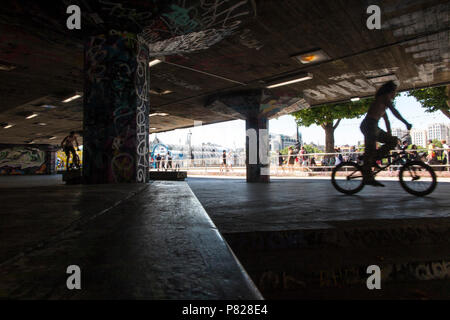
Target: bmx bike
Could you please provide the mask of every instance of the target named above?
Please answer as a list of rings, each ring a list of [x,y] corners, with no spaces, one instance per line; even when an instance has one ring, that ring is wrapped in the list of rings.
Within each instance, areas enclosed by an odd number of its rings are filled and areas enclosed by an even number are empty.
[[[79,169],[81,168],[80,159],[77,153],[76,152],[73,156],[72,163],[71,162],[70,167],[71,171],[73,169]]]
[[[399,151],[388,156],[391,161],[386,165],[381,165],[374,164],[375,169],[372,174],[374,178],[379,173],[386,170],[392,166],[399,166],[399,180],[400,184],[405,191],[416,196],[426,196],[433,192],[437,185],[437,178],[433,168],[422,161],[414,159],[414,160],[409,159],[408,153],[404,150]],[[333,168],[331,181],[334,187],[340,192],[349,195],[355,194],[362,190],[364,187],[362,166],[358,162],[349,161],[343,162]],[[361,161],[364,161],[364,157],[362,157]]]

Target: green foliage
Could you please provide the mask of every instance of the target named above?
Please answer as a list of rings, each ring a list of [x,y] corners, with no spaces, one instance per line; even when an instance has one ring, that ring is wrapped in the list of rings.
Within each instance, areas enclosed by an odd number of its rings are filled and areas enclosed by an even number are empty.
[[[367,113],[369,106],[373,101],[372,97],[367,99],[364,99],[357,102],[350,102],[327,105],[320,106],[302,110],[294,113],[293,114],[299,126],[303,126],[308,127],[314,124],[317,125],[332,124],[334,120],[358,118]]]
[[[287,146],[286,148],[285,148],[280,151],[282,155],[287,155],[289,151]]]
[[[417,146],[417,144],[415,150],[418,150],[418,152],[423,152],[427,151],[427,149],[421,146]],[[410,144],[407,149],[408,150],[412,150],[412,146],[414,145]]]
[[[436,139],[432,140],[433,145],[434,143],[435,148],[442,148],[442,144],[441,141],[440,141]]]
[[[323,151],[322,151],[316,147],[311,145],[304,145],[305,149],[307,153],[323,153]]]
[[[432,113],[440,110],[449,112],[449,107],[447,104],[448,97],[446,91],[446,86],[441,86],[443,87],[425,88],[427,89],[411,90],[406,94],[415,98],[426,110],[426,112]]]

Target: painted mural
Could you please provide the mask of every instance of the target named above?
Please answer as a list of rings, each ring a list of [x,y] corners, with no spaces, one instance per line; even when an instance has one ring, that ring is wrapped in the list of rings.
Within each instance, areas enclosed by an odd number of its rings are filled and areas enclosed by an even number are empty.
[[[0,175],[18,175],[41,174],[46,174],[47,172],[46,151],[43,150],[37,147],[21,146],[13,146],[7,147],[0,148]]]
[[[67,169],[67,158],[65,152],[62,150],[60,150],[56,152],[56,171],[66,171]],[[80,163],[82,167],[82,151],[80,150],[76,152],[80,160]],[[71,156],[69,164],[72,164],[73,162],[72,156]]]

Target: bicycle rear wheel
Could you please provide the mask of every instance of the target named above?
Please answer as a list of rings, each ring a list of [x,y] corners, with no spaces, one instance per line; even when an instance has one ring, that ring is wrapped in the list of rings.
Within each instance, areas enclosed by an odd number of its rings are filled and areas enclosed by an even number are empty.
[[[436,175],[434,171],[431,167],[424,163],[420,161],[411,161],[402,166],[399,173],[400,183],[404,190],[411,194],[418,196],[425,196],[433,192],[437,185],[437,180]]]
[[[354,194],[362,190],[364,186],[363,179],[363,175],[361,167],[357,164],[353,162],[343,162],[333,168],[331,181],[334,187],[340,192],[345,194],[350,195]]]

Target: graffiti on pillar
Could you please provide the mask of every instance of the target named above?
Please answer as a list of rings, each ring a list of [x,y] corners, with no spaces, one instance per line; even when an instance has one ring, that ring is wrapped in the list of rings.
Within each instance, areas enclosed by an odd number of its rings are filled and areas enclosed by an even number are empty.
[[[14,175],[37,174],[44,174],[47,172],[46,151],[43,150],[37,147],[21,146],[12,146],[0,148],[0,175]]]
[[[86,73],[86,87],[84,111],[84,176],[89,177],[90,183],[118,182],[134,182],[136,175],[136,102],[135,77],[137,65],[134,45],[130,46],[129,38],[118,34],[91,38],[87,46],[85,63]]]
[[[136,84],[137,108],[136,120],[137,156],[136,167],[137,177],[136,175],[137,182],[144,183],[148,181],[149,160],[148,156],[149,152],[149,119],[150,103],[149,98],[150,82],[148,68],[148,54],[146,46],[141,42],[138,43],[137,61]]]

